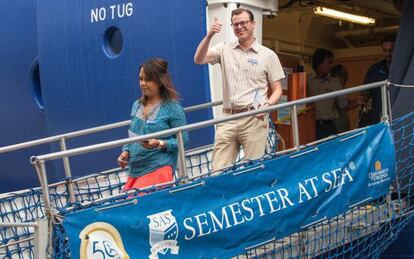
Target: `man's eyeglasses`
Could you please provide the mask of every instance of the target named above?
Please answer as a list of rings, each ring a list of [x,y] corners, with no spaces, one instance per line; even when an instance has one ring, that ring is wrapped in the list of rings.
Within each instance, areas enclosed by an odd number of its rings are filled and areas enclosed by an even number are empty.
[[[236,23],[232,23],[231,26],[236,29],[236,28],[240,27],[238,26],[244,27],[250,22],[252,21],[248,20],[245,20],[247,21],[243,21]]]

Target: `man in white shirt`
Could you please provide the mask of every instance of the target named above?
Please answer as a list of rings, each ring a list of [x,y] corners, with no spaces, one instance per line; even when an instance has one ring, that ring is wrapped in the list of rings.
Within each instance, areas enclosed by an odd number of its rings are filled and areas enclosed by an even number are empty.
[[[229,115],[247,111],[261,107],[272,105],[277,103],[282,93],[280,80],[284,78],[284,73],[277,56],[273,51],[259,44],[254,37],[255,22],[253,13],[249,9],[240,8],[233,10],[231,17],[232,26],[234,33],[239,40],[227,43],[223,42],[209,49],[211,38],[221,30],[222,24],[216,19],[207,34],[199,44],[194,57],[194,63],[199,64],[213,64],[220,63],[223,81],[223,113]],[[212,158],[212,164],[213,170],[218,170],[235,162],[241,145],[244,150],[244,158],[249,159],[257,159],[264,155],[268,131],[268,114],[263,114],[258,116],[234,120],[217,125],[215,140],[215,145]],[[269,86],[272,93],[268,99],[268,90]]]

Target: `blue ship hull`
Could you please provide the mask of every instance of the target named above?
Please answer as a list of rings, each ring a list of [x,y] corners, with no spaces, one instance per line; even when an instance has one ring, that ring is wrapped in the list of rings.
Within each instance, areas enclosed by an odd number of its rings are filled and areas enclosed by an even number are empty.
[[[128,119],[133,101],[140,96],[137,68],[144,60],[154,57],[163,57],[169,61],[169,68],[176,86],[181,94],[184,107],[210,101],[207,66],[198,66],[193,63],[193,57],[196,46],[205,33],[206,1],[170,0],[146,0],[117,2],[92,0],[56,1],[3,1],[0,15],[2,39],[0,57],[0,84],[2,91],[0,98],[1,133],[0,146],[4,146]],[[30,156],[60,150],[57,143],[0,155],[1,176],[3,182],[0,186],[0,193],[39,186],[36,174],[29,162]],[[116,167],[116,157],[120,149],[114,149],[70,160],[74,177]],[[68,140],[68,148],[127,137],[126,127],[104,133]],[[212,130],[201,130],[190,134],[191,147],[212,143]],[[63,178],[62,161],[48,164],[49,180],[53,182]],[[187,120],[192,123],[213,117],[209,110],[187,114]]]

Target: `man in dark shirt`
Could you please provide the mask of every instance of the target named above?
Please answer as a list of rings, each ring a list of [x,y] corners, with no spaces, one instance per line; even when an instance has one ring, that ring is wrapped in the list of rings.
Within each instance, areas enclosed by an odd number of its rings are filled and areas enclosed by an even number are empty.
[[[384,53],[384,59],[374,64],[369,68],[367,73],[365,77],[364,84],[366,84],[381,81],[388,79],[389,73],[389,69],[391,65],[392,60],[392,56],[394,48],[395,39],[395,35],[389,35],[382,40],[381,45],[382,49]],[[369,90],[365,95],[365,99],[367,100],[371,99],[371,107],[367,107],[366,111],[363,111],[360,118],[359,126],[362,127],[373,124],[377,123],[380,121],[382,113],[381,94],[381,88],[375,88]]]
[[[330,75],[330,73],[334,57],[334,54],[329,50],[320,48],[322,49],[316,49],[312,57],[312,66],[315,72],[315,74],[308,77],[307,86],[307,96],[315,96],[343,89],[341,83]],[[335,121],[339,116],[338,108],[342,109],[348,105],[348,99],[344,96],[339,96],[341,97],[332,98],[319,101],[314,103],[315,107],[315,139],[318,140],[337,134],[337,129],[335,123]]]

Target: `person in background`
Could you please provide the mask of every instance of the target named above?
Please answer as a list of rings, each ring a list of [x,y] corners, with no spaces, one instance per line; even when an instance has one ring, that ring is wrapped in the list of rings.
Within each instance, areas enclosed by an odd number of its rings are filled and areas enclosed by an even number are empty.
[[[232,11],[231,17],[232,27],[237,40],[228,43],[223,42],[209,49],[210,42],[214,35],[220,32],[222,24],[216,19],[207,34],[198,45],[194,58],[195,64],[220,64],[222,73],[223,99],[223,112],[226,116],[276,104],[281,96],[282,90],[280,80],[284,78],[284,73],[278,58],[275,52],[259,44],[254,35],[254,31],[256,24],[252,11],[243,8],[239,8]],[[244,150],[244,158],[249,159],[256,159],[262,157],[265,151],[269,125],[267,113],[258,116],[248,117],[219,124],[216,128],[215,143],[212,159],[212,170],[219,170],[235,162],[241,146]],[[269,98],[267,94],[269,88],[273,91]]]
[[[326,49],[320,49],[316,49],[312,57],[312,64],[315,74],[308,78],[308,85],[307,92],[308,96],[314,96],[340,90],[343,89],[339,81],[331,76],[330,73],[334,57],[333,53]],[[342,109],[348,105],[348,100],[345,96],[323,100],[314,103],[315,107],[315,129],[316,133],[315,136],[316,140],[322,139],[332,135],[337,134],[337,130],[335,121],[339,116],[338,108]]]
[[[381,42],[381,46],[384,55],[384,59],[370,66],[367,72],[364,80],[364,84],[367,84],[375,82],[382,81],[388,79],[389,74],[389,70],[391,65],[394,47],[396,38],[395,35],[387,35]],[[360,115],[359,127],[364,127],[368,125],[374,124],[379,122],[381,118],[382,113],[381,92],[381,88],[377,87],[369,90],[364,93],[364,100],[366,104]]]
[[[338,107],[339,116],[335,121],[336,128],[338,133],[344,132],[350,130],[348,111],[350,109],[347,107],[340,108]],[[348,72],[346,68],[341,64],[340,64],[333,66],[331,69],[331,76],[339,81],[342,87],[342,89],[345,89],[345,86],[348,80]]]
[[[133,103],[131,114],[131,122],[129,132],[130,137],[132,136],[148,134],[181,126],[186,124],[185,114],[181,105],[178,101],[178,94],[173,84],[168,71],[168,62],[160,58],[148,60],[141,65],[139,69],[139,83],[142,95],[141,98]],[[155,139],[151,139],[138,143],[127,144],[123,147],[122,152],[117,160],[120,167],[124,168],[129,164],[128,178],[123,190],[125,191],[132,188],[143,188],[157,184],[172,181],[177,162],[178,149],[176,135]],[[185,146],[188,142],[188,135],[185,131],[183,135]]]

